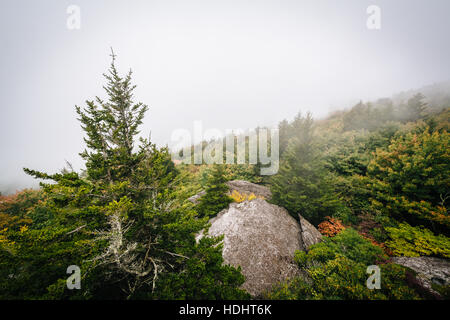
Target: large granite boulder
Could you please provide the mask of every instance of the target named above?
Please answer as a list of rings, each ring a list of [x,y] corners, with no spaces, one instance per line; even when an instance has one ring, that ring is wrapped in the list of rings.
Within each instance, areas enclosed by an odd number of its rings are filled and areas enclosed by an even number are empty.
[[[295,250],[304,250],[312,244],[320,241],[320,233],[302,217],[302,226],[283,208],[261,199],[253,200],[230,204],[229,208],[221,211],[218,215],[210,220],[211,225],[208,234],[212,236],[224,235],[223,257],[226,264],[230,264],[234,266],[241,266],[243,275],[247,278],[243,286],[252,296],[257,297],[277,283],[296,276],[302,276],[302,272],[293,260]]]
[[[391,259],[393,263],[399,264],[409,268],[416,272],[416,280],[418,281],[418,285],[424,288],[434,296],[439,298],[441,295],[432,288],[432,283],[442,286],[446,286],[450,285],[450,260],[431,257],[395,257]]]

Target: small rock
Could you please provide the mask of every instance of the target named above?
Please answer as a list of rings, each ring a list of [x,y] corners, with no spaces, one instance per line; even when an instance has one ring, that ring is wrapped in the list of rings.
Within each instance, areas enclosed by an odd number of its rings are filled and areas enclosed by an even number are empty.
[[[300,222],[301,232],[302,237],[303,247],[304,250],[308,250],[310,246],[319,242],[322,240],[322,234],[310,223],[299,214],[298,214]]]
[[[450,285],[450,261],[447,259],[443,259],[432,257],[394,257],[391,262],[401,265],[405,266],[413,270],[417,273],[416,279],[419,281],[420,285],[430,292],[434,295],[440,297],[440,294],[431,288],[433,283],[445,286],[446,285]]]

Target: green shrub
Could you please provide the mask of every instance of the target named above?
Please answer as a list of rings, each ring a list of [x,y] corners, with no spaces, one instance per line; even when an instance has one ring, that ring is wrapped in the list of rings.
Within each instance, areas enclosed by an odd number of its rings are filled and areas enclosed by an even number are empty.
[[[373,264],[378,260],[386,258],[381,248],[374,245],[369,241],[361,236],[358,232],[351,228],[346,228],[334,237],[325,237],[323,241],[310,247],[308,253],[301,251],[296,251],[296,261],[303,267],[307,266],[312,263],[319,262],[324,263],[330,260],[335,259],[337,255],[341,255],[354,261],[369,265]]]
[[[200,198],[199,203],[197,207],[198,214],[202,217],[211,217],[215,215],[227,207],[233,201],[226,193],[228,192],[228,188],[225,183],[227,181],[225,177],[225,173],[224,169],[222,165],[215,164],[208,178],[206,185],[206,193]]]
[[[418,227],[413,227],[406,223],[401,223],[398,228],[392,227],[387,227],[386,229],[390,236],[391,240],[386,242],[386,245],[392,250],[395,255],[399,255],[412,257],[425,256],[435,256],[439,257],[450,258],[450,239],[444,235],[434,235],[429,229]]]
[[[265,298],[274,299],[321,299],[334,300],[349,299],[353,300],[382,299],[419,299],[418,294],[411,288],[407,286],[406,268],[393,264],[384,264],[377,261],[386,257],[381,249],[364,238],[351,228],[347,228],[334,237],[330,238],[325,238],[323,242],[311,246],[308,252],[296,251],[295,260],[305,272],[305,276],[297,278],[289,282],[282,283],[274,287],[272,291],[266,293]],[[372,290],[367,288],[366,282],[368,278],[367,267],[378,263],[381,270],[381,288]]]
[[[338,254],[335,258],[305,270],[309,278],[305,279],[300,277],[288,282],[280,284],[271,291],[266,294],[265,298],[271,299],[308,300],[372,300],[419,299],[418,294],[411,288],[406,285],[406,268],[393,264],[384,264],[380,265],[381,281],[381,289],[367,289],[366,282],[369,276],[366,272],[367,268],[365,264],[356,262],[340,254]]]
[[[446,132],[431,132],[426,131],[421,133],[412,132],[394,139],[386,150],[378,149],[368,167],[368,175],[367,186],[371,191],[372,205],[378,210],[398,220],[405,220],[414,225],[422,224],[436,231],[448,231],[450,227],[450,218],[447,211],[445,201],[450,185],[450,156],[449,149],[450,135]]]

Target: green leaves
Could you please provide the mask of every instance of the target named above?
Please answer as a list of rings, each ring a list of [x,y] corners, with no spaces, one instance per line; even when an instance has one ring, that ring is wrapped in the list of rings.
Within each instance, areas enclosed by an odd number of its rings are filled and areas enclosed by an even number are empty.
[[[379,299],[418,299],[419,297],[415,291],[406,285],[406,269],[400,266],[381,262],[385,257],[381,249],[360,236],[355,230],[348,228],[331,238],[325,238],[323,242],[311,246],[308,252],[297,251],[295,257],[296,261],[306,274],[289,282],[277,286],[267,294],[267,298],[278,299],[308,299],[351,300],[368,299],[372,300]],[[367,288],[366,283],[368,277],[367,266],[376,264],[380,266],[381,272],[381,290],[371,290]]]
[[[373,264],[377,261],[386,258],[381,248],[372,244],[372,243],[358,234],[358,232],[351,228],[346,228],[335,236],[333,237],[324,237],[323,241],[310,247],[310,249],[307,254],[300,252],[296,252],[296,259],[302,266],[306,266],[315,262],[325,262],[336,257],[337,255],[341,255],[355,261],[369,265]]]
[[[297,214],[300,214],[312,222],[316,224],[320,223],[324,217],[333,213],[339,205],[339,201],[334,195],[331,175],[326,171],[325,164],[313,134],[313,121],[309,114],[306,118],[298,116],[293,124],[293,128],[295,135],[290,141],[288,147],[283,156],[278,174],[273,177],[271,181],[272,201],[276,204],[285,207],[291,215],[297,218]]]
[[[443,235],[434,235],[429,229],[418,227],[413,227],[406,223],[402,223],[397,227],[387,227],[386,229],[391,239],[385,243],[393,252],[396,255],[411,257],[428,256],[434,256],[446,258],[450,258],[450,239]]]
[[[75,107],[85,134],[86,150],[80,154],[86,162],[86,171],[81,175],[73,171],[50,174],[24,168],[26,173],[36,178],[53,181],[42,185],[45,202],[31,209],[26,219],[12,219],[1,215],[0,242],[0,287],[6,287],[7,293],[0,292],[0,297],[15,298],[81,299],[186,298],[232,299],[246,297],[246,293],[238,288],[244,281],[240,271],[230,266],[223,266],[220,239],[205,238],[197,244],[194,236],[207,226],[207,218],[199,220],[195,211],[174,201],[175,191],[179,182],[178,174],[167,148],[160,148],[146,139],[139,139],[140,144],[135,149],[135,139],[147,108],[145,104],[133,102],[133,91],[136,86],[131,85],[131,71],[124,77],[120,76],[115,66],[115,55],[104,87],[108,96],[107,102],[97,97],[94,101],[87,101],[84,109]],[[213,206],[215,211],[223,202],[224,183],[222,172],[217,171],[208,188],[209,196],[208,206]],[[70,265],[79,265],[83,270],[81,291],[73,292],[65,288],[66,268]],[[20,222],[27,225],[14,225]]]
[[[368,168],[368,186],[372,191],[373,205],[386,214],[391,215],[398,219],[403,218],[413,224],[424,224],[431,228],[439,227],[443,230],[449,230],[450,220],[446,206],[446,199],[450,185],[450,155],[449,150],[450,135],[445,131],[432,133],[425,131],[421,133],[408,133],[395,139],[386,150],[378,149]]]
[[[215,164],[212,169],[207,181],[205,193],[200,199],[197,208],[198,213],[202,217],[213,217],[222,210],[228,207],[229,203],[233,200],[225,194],[228,192],[228,188],[225,183],[226,182],[225,173],[223,166],[218,164]]]

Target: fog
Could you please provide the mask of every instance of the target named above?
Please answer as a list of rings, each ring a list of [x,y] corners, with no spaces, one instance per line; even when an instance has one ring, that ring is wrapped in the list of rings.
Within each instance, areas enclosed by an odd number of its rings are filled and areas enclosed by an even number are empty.
[[[78,171],[83,165],[78,153],[84,149],[81,129],[76,117],[74,105],[84,106],[84,101],[98,96],[104,97],[102,73],[106,71],[110,62],[110,46],[116,51],[118,69],[124,73],[130,68],[134,71],[135,97],[150,106],[141,131],[159,145],[169,144],[172,131],[181,128],[192,130],[194,121],[202,121],[204,128],[228,129],[275,125],[284,118],[291,118],[300,110],[309,111],[318,119],[331,111],[348,107],[360,100],[364,101],[391,96],[395,93],[450,79],[449,1],[378,0],[328,1],[309,0],[237,1],[197,1],[120,1],[42,0],[38,1],[2,0],[0,4],[0,86],[1,90],[0,147],[0,192],[7,193],[19,188],[36,186],[36,182],[21,171],[23,167],[52,172],[59,171],[69,160]],[[367,6],[375,4],[381,9],[381,30],[367,29]],[[80,7],[80,29],[70,30],[67,26],[67,7],[73,4]]]

